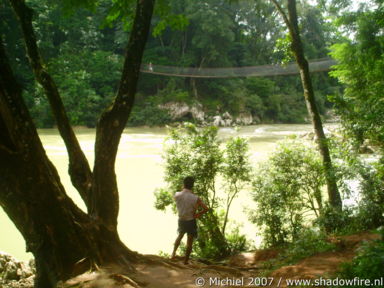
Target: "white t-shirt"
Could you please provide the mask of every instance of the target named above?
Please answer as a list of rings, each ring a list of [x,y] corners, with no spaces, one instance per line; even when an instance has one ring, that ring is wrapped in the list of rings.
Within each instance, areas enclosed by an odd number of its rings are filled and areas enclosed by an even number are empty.
[[[175,199],[179,217],[180,220],[185,220],[185,221],[194,219],[195,208],[198,198],[198,196],[194,194],[189,190],[187,189],[182,189],[184,190],[180,192],[176,192],[174,199]]]

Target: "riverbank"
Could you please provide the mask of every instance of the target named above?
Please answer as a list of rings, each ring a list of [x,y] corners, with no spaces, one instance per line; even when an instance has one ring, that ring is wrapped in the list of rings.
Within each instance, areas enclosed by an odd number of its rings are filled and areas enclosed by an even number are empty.
[[[167,128],[126,128],[122,136],[117,157],[116,168],[117,179],[120,193],[119,232],[121,239],[130,249],[145,254],[157,254],[161,251],[169,254],[177,232],[177,217],[170,211],[164,212],[156,210],[153,205],[155,199],[153,193],[156,189],[165,186],[164,177],[164,169],[162,156],[164,142],[167,136]],[[219,137],[224,140],[233,136],[246,137],[249,141],[250,150],[249,152],[253,165],[267,158],[269,154],[275,148],[276,142],[290,135],[303,135],[313,130],[312,125],[282,124],[246,126],[237,129],[230,127],[219,129]],[[86,210],[81,198],[72,185],[68,172],[68,162],[67,151],[57,129],[44,129],[38,131],[48,156],[57,169],[63,184],[68,194],[80,208]],[[2,232],[5,237],[0,237],[0,250],[9,253],[18,259],[27,261],[33,256],[25,251],[25,243],[20,233],[1,208],[0,210],[0,220]],[[248,193],[243,193],[234,202],[231,215],[239,224],[241,232],[257,244],[259,240],[255,238],[257,227],[248,221],[248,217],[244,211],[244,207],[250,206],[253,202]],[[76,131],[80,144],[89,162],[93,164],[94,151],[95,129],[78,129]],[[156,241],[152,241],[153,235],[157,235]],[[151,229],[143,229],[143,227],[151,227]],[[142,221],[135,221],[138,217]]]
[[[62,283],[57,287],[68,288],[72,287],[81,288],[112,288],[138,288],[142,287],[149,288],[185,288],[208,287],[222,287],[226,282],[226,286],[241,287],[256,286],[256,280],[262,284],[266,281],[271,285],[260,285],[272,287],[287,287],[288,281],[331,279],[340,268],[342,263],[351,261],[359,251],[359,247],[364,243],[380,239],[380,235],[370,232],[362,232],[357,234],[332,238],[328,240],[336,245],[332,250],[315,254],[293,263],[276,266],[283,251],[271,249],[253,251],[239,254],[219,263],[212,263],[198,259],[193,259],[189,265],[182,265],[182,256],[175,261],[152,255],[142,255],[142,260],[134,265],[135,271],[127,274],[116,268],[101,269],[97,271],[89,271]],[[33,288],[33,276],[30,272],[35,272],[33,262],[29,263],[19,262],[9,255],[0,254],[0,288]],[[14,279],[4,279],[4,267],[8,267],[6,276]],[[274,268],[270,265],[275,262]]]

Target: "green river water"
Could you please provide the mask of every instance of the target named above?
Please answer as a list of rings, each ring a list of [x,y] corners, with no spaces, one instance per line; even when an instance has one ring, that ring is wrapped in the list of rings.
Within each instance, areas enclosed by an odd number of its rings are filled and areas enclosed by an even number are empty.
[[[144,254],[155,254],[161,251],[170,253],[176,235],[177,219],[170,211],[165,213],[155,209],[153,192],[157,188],[165,186],[163,178],[162,153],[164,139],[166,135],[166,128],[127,128],[121,138],[116,165],[116,169],[120,196],[119,233],[122,240],[129,248]],[[277,141],[289,135],[296,134],[303,134],[313,130],[311,125],[275,124],[240,127],[239,131],[231,128],[220,128],[219,135],[224,138],[239,135],[249,139],[251,160],[254,166],[259,161],[265,159],[274,148]],[[66,149],[57,131],[53,129],[44,129],[39,131],[41,139],[49,157],[58,169],[61,179],[68,193],[81,208],[85,207],[80,198],[71,184],[67,171],[68,162]],[[20,260],[26,260],[32,257],[31,253],[25,253],[25,244],[21,235],[4,212],[0,208],[0,250],[13,255]],[[249,194],[244,192],[234,203],[229,217],[235,220],[241,225],[241,230],[256,244],[260,242],[256,235],[257,231],[255,226],[248,222],[244,209],[254,207]],[[93,164],[95,129],[77,129],[76,133],[83,149],[89,161]]]

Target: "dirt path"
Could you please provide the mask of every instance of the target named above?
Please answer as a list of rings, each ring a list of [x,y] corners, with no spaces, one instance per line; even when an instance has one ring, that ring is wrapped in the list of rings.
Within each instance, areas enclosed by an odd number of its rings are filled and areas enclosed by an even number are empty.
[[[339,237],[333,240],[337,245],[340,251],[332,252],[328,252],[320,253],[310,257],[306,258],[294,265],[286,266],[282,267],[270,274],[276,279],[316,279],[320,277],[326,278],[329,277],[336,272],[342,263],[351,261],[355,255],[357,247],[364,241],[370,241],[381,238],[379,235],[370,233],[361,233],[354,235]],[[279,287],[286,287],[286,285],[282,285]]]
[[[113,276],[118,284],[114,284],[110,281],[107,286],[104,278],[104,285],[99,278],[99,283],[87,281],[88,284],[83,286],[74,286],[74,281],[70,287],[82,287],[87,288],[106,287],[110,288],[117,287],[121,287],[128,288],[133,287],[158,288],[173,288],[220,287],[251,287],[251,284],[264,284],[255,282],[265,281],[270,284],[272,278],[261,277],[260,263],[276,256],[276,252],[272,250],[264,250],[262,251],[250,252],[239,255],[230,260],[228,266],[220,265],[208,265],[193,260],[190,265],[183,265],[182,260],[174,261],[156,256],[150,255],[147,256],[148,262],[136,265],[137,272],[132,277],[138,285],[137,286],[127,280],[124,280],[123,276]],[[286,287],[285,279],[315,279],[321,277],[325,278],[336,271],[342,262],[351,261],[356,252],[356,248],[364,241],[378,239],[379,235],[368,233],[361,233],[356,235],[346,236],[333,239],[339,248],[337,252],[327,252],[318,254],[302,260],[296,264],[282,267],[272,272],[268,277],[273,277],[274,281],[270,287],[277,287],[277,282],[281,279],[278,287]],[[107,278],[111,278],[110,274]]]

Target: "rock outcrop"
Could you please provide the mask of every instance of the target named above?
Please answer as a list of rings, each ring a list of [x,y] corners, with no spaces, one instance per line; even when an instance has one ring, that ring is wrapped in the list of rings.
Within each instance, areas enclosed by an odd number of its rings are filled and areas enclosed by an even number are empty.
[[[209,116],[204,112],[203,107],[201,103],[196,103],[189,105],[185,103],[174,102],[170,102],[159,106],[159,108],[167,111],[170,115],[174,121],[187,120],[192,120],[200,124],[205,124],[212,125],[220,127],[227,127],[239,125],[251,125],[255,123],[259,122],[258,117],[253,117],[251,113],[247,112],[241,112],[236,118],[227,111],[223,113],[218,113],[213,116]]]
[[[243,112],[239,114],[235,121],[237,125],[251,125],[256,123],[254,122],[259,122],[259,120],[254,118],[251,113],[247,112]]]
[[[195,121],[203,123],[205,119],[205,114],[200,103],[195,104],[191,105],[191,106],[185,103],[174,102],[170,102],[159,106],[159,108],[168,111],[173,120],[177,121],[176,120],[191,116]]]
[[[29,261],[29,263],[19,261],[10,255],[6,254],[7,253],[0,252],[0,287],[5,288],[32,288],[34,284],[35,267],[34,260]]]
[[[227,127],[232,126],[233,122],[234,124],[233,117],[228,113],[230,112],[226,112],[221,115],[217,115],[213,116],[213,119],[212,124],[215,126]]]

